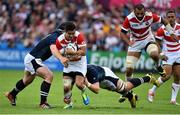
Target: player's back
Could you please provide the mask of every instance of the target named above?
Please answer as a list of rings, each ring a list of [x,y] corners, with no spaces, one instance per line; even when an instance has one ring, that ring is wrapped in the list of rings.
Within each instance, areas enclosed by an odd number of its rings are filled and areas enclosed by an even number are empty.
[[[30,54],[36,58],[39,58],[43,60],[41,61],[44,61],[50,57],[52,56],[51,49],[50,51],[50,46],[51,44],[55,44],[56,42],[56,40],[58,37],[59,36],[62,34],[62,31],[57,30],[55,31],[50,34],[49,34],[43,39],[34,47],[30,53]]]
[[[89,82],[92,83],[99,82],[103,80],[104,80],[105,76],[105,72],[103,68],[102,67],[91,64],[88,64],[87,67],[87,71],[86,76]]]

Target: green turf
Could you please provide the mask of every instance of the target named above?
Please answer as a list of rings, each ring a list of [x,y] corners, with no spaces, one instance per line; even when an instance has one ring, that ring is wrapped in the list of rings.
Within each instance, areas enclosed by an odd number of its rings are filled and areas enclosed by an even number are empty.
[[[12,89],[17,81],[17,80],[21,79],[23,75],[23,71],[7,70],[0,70],[0,114],[7,114],[5,113],[12,114],[122,114],[141,114],[139,113],[144,114],[144,113],[149,114],[180,114],[180,106],[176,106],[169,104],[170,97],[171,93],[171,85],[172,81],[170,79],[168,82],[158,89],[156,97],[154,103],[149,103],[147,100],[147,93],[148,89],[153,85],[145,84],[135,89],[134,92],[135,92],[139,95],[140,99],[137,104],[137,108],[133,109],[131,109],[129,104],[127,100],[125,103],[118,103],[118,100],[119,96],[117,93],[111,92],[104,90],[100,90],[100,94],[95,94],[89,91],[88,92],[88,93],[90,97],[90,104],[87,106],[83,105],[82,100],[80,93],[80,91],[75,87],[74,86],[73,93],[73,97],[74,105],[73,109],[69,110],[66,110],[62,109],[64,105],[63,100],[62,77],[62,73],[60,72],[54,72],[54,80],[52,85],[51,88],[48,100],[49,100],[49,103],[56,106],[57,107],[49,110],[43,110],[38,107],[39,103],[39,92],[40,86],[42,79],[38,77],[34,80],[34,82],[19,94],[17,98],[17,106],[13,107],[12,107],[4,96],[3,93]],[[140,76],[144,74],[142,74],[136,74],[133,76]],[[180,102],[180,95],[177,100],[178,101]],[[120,75],[123,77],[123,74]]]

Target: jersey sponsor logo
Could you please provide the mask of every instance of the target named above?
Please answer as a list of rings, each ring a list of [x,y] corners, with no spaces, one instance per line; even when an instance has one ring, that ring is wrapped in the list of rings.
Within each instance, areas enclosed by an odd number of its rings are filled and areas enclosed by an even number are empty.
[[[132,27],[138,27],[140,25],[138,24],[131,24]]]
[[[165,31],[165,36],[170,36],[170,33],[167,31]]]

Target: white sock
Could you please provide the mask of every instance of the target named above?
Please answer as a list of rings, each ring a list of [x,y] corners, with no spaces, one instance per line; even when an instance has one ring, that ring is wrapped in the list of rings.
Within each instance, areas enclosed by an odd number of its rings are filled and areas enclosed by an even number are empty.
[[[171,101],[176,101],[176,99],[180,86],[180,84],[172,83],[172,90]]]
[[[154,84],[153,86],[150,90],[153,92],[155,92],[157,88],[156,84],[155,86]],[[158,81],[160,85],[164,82],[161,80],[161,77],[160,78],[159,76]]]

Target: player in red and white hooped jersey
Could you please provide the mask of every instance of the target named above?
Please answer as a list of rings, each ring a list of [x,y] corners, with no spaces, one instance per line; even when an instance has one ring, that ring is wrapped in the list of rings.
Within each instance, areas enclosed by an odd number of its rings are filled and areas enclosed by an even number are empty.
[[[159,45],[162,46],[162,57],[163,55],[166,60],[163,60],[163,66],[166,72],[166,77],[160,77],[159,76],[158,81],[160,85],[162,84],[169,79],[172,74],[173,74],[174,78],[174,83],[172,83],[172,94],[170,103],[175,104],[177,104],[176,99],[178,92],[178,91],[180,87],[180,53],[180,23],[179,25],[176,21],[176,15],[174,10],[168,10],[166,14],[166,16],[171,25],[174,29],[174,33],[177,37],[176,39],[171,37],[168,31],[166,31],[164,26],[160,27],[157,32],[156,34],[156,38],[158,42]],[[153,100],[154,94],[156,90],[156,88],[158,87],[154,86],[149,90],[148,97],[148,99],[151,103]]]
[[[142,50],[145,50],[155,62],[156,63],[156,67],[159,72],[161,76],[165,76],[165,72],[161,66],[159,62],[159,54],[158,47],[155,41],[155,39],[151,31],[151,27],[152,23],[154,23],[158,22],[163,24],[166,25],[166,29],[173,35],[172,33],[172,29],[173,29],[168,22],[168,21],[155,14],[151,12],[145,11],[145,7],[141,4],[139,4],[134,7],[134,11],[129,14],[126,18],[122,26],[121,32],[120,35],[123,40],[129,45],[126,60],[126,76],[127,80],[132,78],[133,74],[134,67],[138,61],[141,55]],[[130,33],[130,40],[128,34],[128,30]]]
[[[58,49],[59,50],[60,50],[64,47],[67,46],[68,43],[76,43],[78,47],[78,50],[76,51],[70,50],[72,49],[66,50],[65,49],[65,54],[73,56],[73,58],[69,58],[69,61],[63,70],[63,76],[64,94],[64,101],[66,104],[65,109],[72,108],[72,101],[71,99],[72,93],[71,91],[73,87],[74,82],[76,85],[82,92],[83,101],[85,105],[89,104],[89,99],[85,92],[86,87],[84,83],[84,78],[86,74],[87,69],[86,50],[86,46],[85,39],[81,33],[75,30],[76,28],[75,24],[72,22],[70,21],[66,23],[65,31],[66,32],[61,35],[60,35],[56,41],[56,45]]]

